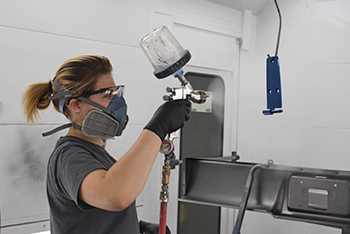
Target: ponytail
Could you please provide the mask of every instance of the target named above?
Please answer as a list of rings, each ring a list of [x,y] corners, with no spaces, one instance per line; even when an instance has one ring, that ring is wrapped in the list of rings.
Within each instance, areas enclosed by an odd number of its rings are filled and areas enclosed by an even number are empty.
[[[84,93],[88,93],[94,90],[95,84],[98,77],[103,74],[112,73],[112,66],[108,58],[98,55],[80,55],[72,58],[63,63],[56,73],[55,76],[57,81],[64,91],[68,91],[72,94],[80,95]],[[25,115],[27,119],[27,123],[33,123],[36,119],[40,118],[39,111],[48,108],[50,104],[49,96],[58,92],[50,79],[49,83],[45,82],[39,82],[28,85],[28,86],[22,98],[22,104]],[[70,112],[67,106],[70,100],[66,98],[63,110],[65,116],[69,119],[70,117]],[[59,104],[59,100],[55,98],[52,102],[56,111],[60,112]]]
[[[52,92],[52,88],[51,81],[48,82],[38,82],[28,85],[23,95],[22,100],[22,105],[24,112],[25,115],[27,119],[27,123],[34,123],[35,120],[40,119],[39,110],[43,110],[48,108],[50,104],[50,101],[48,97],[50,96]]]

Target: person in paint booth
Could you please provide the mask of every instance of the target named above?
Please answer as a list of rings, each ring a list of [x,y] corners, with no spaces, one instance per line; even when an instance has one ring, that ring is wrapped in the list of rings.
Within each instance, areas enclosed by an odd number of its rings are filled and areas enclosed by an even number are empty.
[[[57,111],[63,114],[71,122],[42,135],[46,136],[69,127],[67,134],[59,138],[48,162],[47,173],[47,193],[50,211],[51,234],[93,233],[116,234],[158,234],[159,225],[138,220],[135,204],[135,200],[144,187],[158,153],[161,144],[166,135],[184,126],[185,121],[189,119],[191,104],[188,100],[179,100],[166,102],[158,108],[130,149],[117,161],[109,154],[103,146],[103,142],[107,139],[120,137],[128,122],[127,106],[123,93],[124,85],[116,85],[112,73],[112,66],[108,58],[98,55],[82,55],[70,59],[63,63],[56,73],[55,77],[47,82],[38,82],[28,85],[22,97],[22,104],[28,123],[34,123],[39,116],[39,110],[47,109],[51,103]],[[167,227],[167,234],[171,231]]]

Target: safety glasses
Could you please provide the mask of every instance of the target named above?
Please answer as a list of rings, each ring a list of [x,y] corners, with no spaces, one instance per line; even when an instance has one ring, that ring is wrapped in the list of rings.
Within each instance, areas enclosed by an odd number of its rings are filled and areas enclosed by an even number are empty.
[[[82,95],[80,96],[87,97],[88,97],[92,95],[97,95],[103,100],[114,101],[112,102],[118,101],[121,96],[122,98],[122,96],[124,92],[124,85],[120,85],[116,86],[105,88],[95,91],[90,92]]]

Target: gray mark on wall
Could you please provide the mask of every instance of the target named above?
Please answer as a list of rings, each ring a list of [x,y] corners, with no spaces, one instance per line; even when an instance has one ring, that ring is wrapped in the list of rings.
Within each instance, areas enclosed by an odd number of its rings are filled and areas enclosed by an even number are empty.
[[[0,103],[0,115],[2,115],[3,109],[3,105],[1,101]]]
[[[54,136],[46,138],[41,137],[41,133],[46,131],[53,126],[39,125],[0,125],[0,133],[2,141],[0,141],[0,189],[2,220],[5,225],[11,225],[20,221],[18,220],[32,221],[38,219],[46,219],[48,216],[48,205],[46,197],[46,167],[48,159],[58,138]]]
[[[34,189],[42,188],[45,184],[46,172],[46,168],[47,160],[49,156],[51,148],[51,144],[45,146],[46,141],[36,132],[31,131],[34,127],[20,127],[15,129],[17,137],[13,140],[15,140],[15,146],[12,150],[8,165],[8,172],[12,181],[11,185],[17,187],[21,186],[25,186]]]

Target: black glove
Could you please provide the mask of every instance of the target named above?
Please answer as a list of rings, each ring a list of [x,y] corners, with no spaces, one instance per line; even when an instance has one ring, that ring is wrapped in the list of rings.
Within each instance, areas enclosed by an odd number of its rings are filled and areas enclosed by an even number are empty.
[[[147,129],[157,134],[161,139],[163,141],[166,135],[171,133],[175,131],[184,126],[184,122],[190,118],[191,104],[188,100],[184,99],[180,99],[182,100],[177,100],[166,102],[160,106],[154,114],[152,118],[149,122],[144,128]]]
[[[140,232],[144,234],[159,234],[159,226],[158,224],[148,223],[150,222],[145,222],[141,220],[139,221],[140,231]],[[166,234],[171,234],[170,230],[167,225],[166,230]]]

